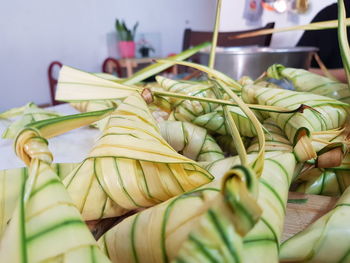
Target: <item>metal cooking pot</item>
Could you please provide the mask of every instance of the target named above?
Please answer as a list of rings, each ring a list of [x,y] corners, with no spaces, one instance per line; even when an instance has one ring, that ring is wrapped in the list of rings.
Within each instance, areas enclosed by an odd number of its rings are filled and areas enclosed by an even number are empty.
[[[254,79],[260,76],[270,65],[278,63],[287,67],[302,68],[307,69],[310,65],[313,53],[319,50],[314,47],[299,47],[277,48],[250,46],[248,47],[230,47],[228,48],[218,47],[216,51],[215,68],[216,69],[236,79],[238,79],[243,76],[249,76]],[[200,64],[208,65],[210,51],[204,51],[199,53]]]

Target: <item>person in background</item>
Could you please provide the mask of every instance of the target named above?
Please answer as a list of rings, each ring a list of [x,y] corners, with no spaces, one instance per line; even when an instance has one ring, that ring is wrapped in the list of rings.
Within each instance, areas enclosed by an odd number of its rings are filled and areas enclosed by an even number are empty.
[[[319,48],[319,52],[318,53],[322,61],[325,65],[331,74],[336,77],[339,81],[346,82],[346,75],[343,66],[340,53],[338,38],[337,33],[337,29],[328,29],[326,30],[305,31],[301,38],[297,44],[297,46],[313,46]],[[334,20],[338,18],[338,5],[335,3],[326,7],[317,13],[311,22],[318,22],[330,20]],[[314,59],[311,63],[311,67],[309,70],[313,72],[318,74],[323,75],[322,71],[319,67],[316,61]],[[344,0],[347,16],[347,18],[350,13],[350,0]],[[350,29],[348,26],[347,31],[349,37],[350,34]]]

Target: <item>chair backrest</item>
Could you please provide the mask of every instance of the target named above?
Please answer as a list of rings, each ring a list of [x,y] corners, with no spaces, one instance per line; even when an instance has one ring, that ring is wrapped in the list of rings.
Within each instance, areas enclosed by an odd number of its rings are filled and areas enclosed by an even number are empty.
[[[59,67],[60,68],[62,67],[62,63],[58,61],[54,61],[49,65],[48,72],[48,77],[50,90],[51,102],[52,105],[56,105],[64,103],[65,102],[60,102],[55,100],[55,93],[58,79],[55,77],[55,67]]]
[[[251,30],[230,32],[219,32],[217,46],[227,47],[234,46],[245,46],[252,45],[265,46],[269,46],[271,41],[272,34],[253,37],[238,39],[231,39],[228,37],[235,35],[248,32],[253,32],[257,30],[263,29],[274,28],[275,23],[271,22],[264,27]],[[213,32],[209,31],[210,32],[202,31],[194,31],[190,29],[185,29],[183,41],[183,51],[191,47],[202,43],[207,41],[211,41]]]
[[[119,60],[113,59],[115,58],[108,57],[108,58],[104,60],[102,67],[102,71],[103,73],[107,73],[115,75],[118,77],[122,77],[122,72],[121,67],[118,61]]]

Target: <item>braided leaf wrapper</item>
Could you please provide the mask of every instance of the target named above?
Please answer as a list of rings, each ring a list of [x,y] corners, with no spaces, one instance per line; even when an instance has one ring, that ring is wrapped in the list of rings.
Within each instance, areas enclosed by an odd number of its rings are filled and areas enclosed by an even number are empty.
[[[140,94],[135,93],[124,101],[111,116],[101,136],[86,159],[69,175],[65,178],[63,182],[85,220],[93,220],[110,217],[120,216],[131,210],[152,206],[184,192],[210,182],[214,178],[195,162],[177,153],[161,136],[158,127]]]
[[[257,179],[253,171],[241,166],[236,166],[225,175],[223,179],[171,199],[165,202],[134,215],[126,219],[106,233],[99,241],[100,245],[109,256],[113,262],[204,262],[208,261],[225,262],[240,262],[242,258],[242,237],[252,228],[259,218],[261,211],[256,202]]]
[[[268,119],[263,123],[268,133],[265,138],[266,144],[266,154],[264,162],[264,169],[262,175],[259,179],[259,187],[258,202],[263,211],[261,218],[255,226],[244,238],[243,262],[278,262],[279,246],[282,233],[289,187],[292,181],[294,170],[296,165],[296,161],[292,151],[293,149],[290,142],[286,138],[281,130],[272,119]],[[238,157],[231,157],[225,159],[216,161],[206,167],[217,179],[223,172],[233,165],[239,163]],[[258,142],[254,139],[252,144],[248,149],[250,159],[253,159],[258,147]]]
[[[320,263],[337,262],[350,262],[349,244],[350,242],[349,228],[350,212],[350,188],[348,187],[332,210],[320,218],[308,227],[283,243],[281,247],[280,256],[281,261],[286,262],[316,262]]]
[[[201,162],[211,162],[220,159],[224,158],[224,154],[212,136],[210,136],[206,130],[193,124],[187,122],[173,121],[165,121],[160,123],[159,122],[160,131],[163,138],[178,152],[180,152],[185,156],[193,160]]]
[[[350,103],[350,92],[347,84],[339,82],[323,76],[308,71],[303,69],[291,68],[285,67],[279,64],[275,64],[268,68],[267,72],[267,76],[271,78],[280,79],[286,79],[292,82],[296,91],[308,92],[332,98],[346,103]]]
[[[302,104],[304,104],[314,109],[306,109],[302,112],[297,112],[289,114],[273,113],[274,112],[269,113],[270,116],[285,133],[289,140],[294,144],[297,139],[298,131],[303,128],[311,132],[324,131],[339,128],[344,124],[347,116],[346,104],[330,98],[305,92],[298,92],[287,90],[261,87],[257,86],[245,86],[242,92],[242,96],[245,101],[249,103],[255,103],[273,106],[282,106],[291,109],[295,109]]]
[[[223,135],[228,135],[228,130],[225,124],[225,119],[222,107],[218,107],[215,111],[199,116],[193,120],[193,123],[199,126],[207,129],[211,132]],[[256,133],[255,129],[250,120],[242,110],[238,107],[229,106],[228,108],[231,115],[239,131],[242,136],[255,137]],[[256,114],[260,121],[262,121],[260,114]]]
[[[25,183],[28,176],[28,170],[27,166],[22,168],[17,168],[4,170],[0,171],[0,209],[0,240],[2,234],[10,220],[16,207],[19,196],[24,183]],[[54,171],[61,180],[69,173],[75,168],[76,164],[72,163],[60,163],[58,164],[51,164],[51,166]]]
[[[180,93],[193,96],[209,98],[216,98],[216,96],[212,89],[214,85],[209,82],[178,81],[177,81],[160,76],[157,76],[156,79],[159,84],[163,88],[167,91],[171,92]],[[174,120],[184,121],[191,122],[198,116],[211,112],[219,106],[217,104],[204,102],[187,100],[175,98],[168,99],[174,108],[173,115]]]
[[[276,151],[266,153],[263,173],[259,180],[258,202],[263,211],[261,218],[255,226],[244,238],[244,260],[241,262],[278,262],[279,247],[280,239],[283,230],[283,226],[288,195],[288,190],[292,180],[296,162],[294,155],[288,152],[280,152]],[[239,163],[238,157],[230,157],[213,163],[206,168],[217,178],[226,170],[231,166]],[[253,159],[255,154],[250,154],[248,158]]]
[[[298,179],[298,186],[296,190],[298,192],[310,194],[314,194],[332,196],[339,196],[347,189],[350,184],[350,179],[349,175],[350,169],[350,154],[346,154],[340,166],[332,168],[318,168],[308,169],[303,173],[302,173]]]
[[[265,120],[263,124],[267,132],[265,139],[266,144],[265,145],[265,152],[272,152],[277,151],[288,152],[292,152],[293,148],[291,144],[284,134],[283,130],[275,123],[273,119],[269,118],[270,119]],[[254,138],[251,143],[247,150],[247,153],[257,153],[259,149],[258,141],[257,138]]]
[[[32,129],[28,129],[21,132],[16,140],[16,153],[24,160],[29,163],[28,175],[26,181],[22,184],[17,201],[17,205],[13,213],[11,220],[3,234],[0,244],[0,262],[66,262],[110,262],[106,256],[98,249],[97,244],[56,173],[51,166],[52,156],[47,146],[47,141]]]

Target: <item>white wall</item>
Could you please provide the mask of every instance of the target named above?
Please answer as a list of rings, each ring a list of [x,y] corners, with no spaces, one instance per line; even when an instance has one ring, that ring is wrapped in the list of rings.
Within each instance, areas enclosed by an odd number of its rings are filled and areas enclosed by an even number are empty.
[[[283,27],[309,23],[316,14],[323,8],[337,1],[334,0],[309,0],[310,8],[307,13],[292,17],[286,13],[282,14],[264,10],[261,21],[261,25],[247,25],[246,21],[242,18],[244,9],[245,0],[223,0],[220,31],[237,31],[255,28],[263,26],[269,22],[275,22],[275,27]],[[271,46],[282,47],[294,46],[302,35],[303,31],[293,31],[291,32],[277,33],[272,36]]]
[[[213,25],[216,4],[216,0],[78,0],[61,0],[57,1],[37,0],[13,0],[3,1],[0,10],[0,111],[13,107],[22,105],[29,101],[39,104],[49,103],[49,92],[47,76],[47,68],[50,62],[57,60],[69,65],[88,71],[96,72],[100,71],[103,60],[111,53],[107,45],[107,38],[114,29],[115,18],[125,19],[127,23],[133,25],[136,21],[140,21],[139,32],[160,32],[163,55],[181,51],[183,31],[185,27],[190,27],[196,30],[211,30]],[[221,31],[235,31],[258,26],[246,26],[246,21],[242,19],[245,0],[223,0],[221,27]],[[302,32],[276,33],[271,41],[273,46],[293,46],[299,38]],[[311,9],[307,14],[299,16],[299,24],[308,23],[321,8],[336,0],[311,0]],[[298,24],[289,20],[286,14],[277,14],[265,11],[262,20],[262,24],[272,21],[276,21],[276,27]]]
[[[162,40],[162,50],[164,55],[181,51],[183,30],[186,26],[204,30],[211,29],[214,18],[215,1],[211,0],[120,0],[61,0],[57,1],[37,0],[13,0],[2,2],[0,12],[0,111],[13,107],[22,105],[29,101],[39,104],[49,103],[49,91],[47,75],[48,65],[55,59],[67,64],[87,71],[100,72],[103,60],[108,56],[107,35],[114,30],[115,18],[125,19],[128,25],[140,21],[139,32],[160,32]]]

